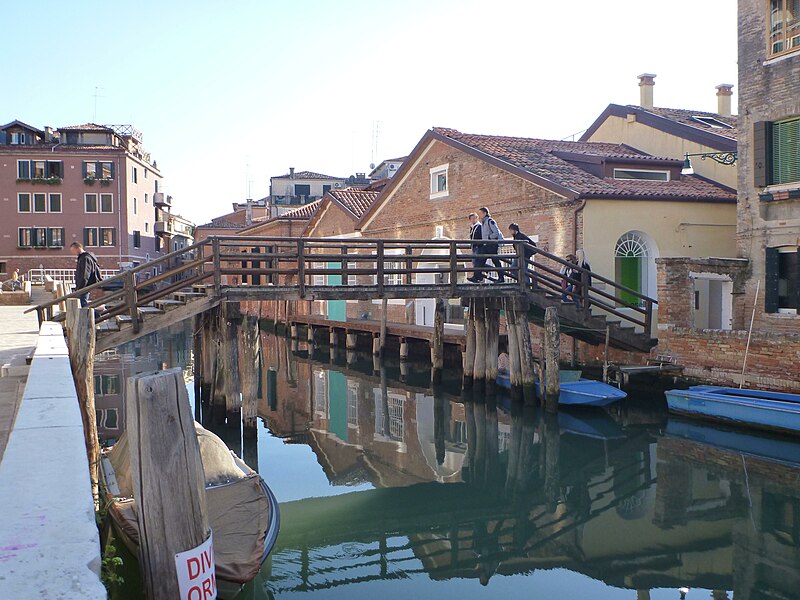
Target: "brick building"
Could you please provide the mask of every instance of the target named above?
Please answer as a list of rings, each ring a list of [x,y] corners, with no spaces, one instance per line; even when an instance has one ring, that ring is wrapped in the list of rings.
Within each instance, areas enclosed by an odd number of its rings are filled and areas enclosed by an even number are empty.
[[[17,268],[22,273],[41,266],[47,269],[74,268],[74,258],[67,247],[74,241],[80,241],[97,256],[103,269],[113,269],[142,263],[160,256],[163,249],[162,237],[156,235],[157,223],[166,219],[170,209],[170,199],[164,195],[162,174],[142,144],[142,134],[130,125],[103,125],[89,124],[41,130],[19,121],[13,121],[0,128],[0,200],[5,220],[0,232],[0,276]]]
[[[785,0],[744,0],[739,3],[739,87],[737,249],[739,261],[713,261],[663,260],[659,266],[659,285],[669,296],[670,312],[660,315],[659,350],[675,355],[677,361],[687,365],[687,374],[722,383],[740,383],[751,316],[754,324],[744,381],[750,386],[780,389],[800,389],[795,369],[800,359],[800,218],[800,34],[795,3]],[[731,289],[733,299],[731,326],[704,328],[694,302],[693,282],[698,275]]]

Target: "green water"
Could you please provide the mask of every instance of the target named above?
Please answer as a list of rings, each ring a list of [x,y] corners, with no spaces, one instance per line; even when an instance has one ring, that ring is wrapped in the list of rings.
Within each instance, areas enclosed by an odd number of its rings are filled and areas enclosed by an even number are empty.
[[[216,429],[230,447],[260,472],[280,501],[281,529],[276,545],[257,578],[236,597],[240,599],[305,596],[328,598],[506,598],[656,599],[701,598],[771,599],[800,597],[800,445],[790,440],[725,430],[667,417],[661,391],[641,392],[607,410],[565,411],[554,417],[512,405],[507,398],[461,393],[458,369],[448,369],[442,388],[431,390],[427,364],[376,364],[366,355],[348,366],[346,353],[320,348],[315,353],[264,332],[262,339],[264,369],[278,372],[274,402],[263,392],[257,442],[252,443],[227,428]]]

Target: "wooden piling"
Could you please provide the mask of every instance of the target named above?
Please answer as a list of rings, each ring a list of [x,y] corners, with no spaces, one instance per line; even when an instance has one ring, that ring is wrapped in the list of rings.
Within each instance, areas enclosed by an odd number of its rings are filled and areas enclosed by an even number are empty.
[[[440,383],[442,372],[444,365],[444,332],[445,310],[445,304],[443,299],[437,297],[434,318],[434,328],[431,343],[431,358],[432,368],[431,375],[433,383]]]
[[[346,332],[346,350],[356,350],[357,346],[357,333]]]
[[[225,378],[225,400],[226,418],[228,426],[238,428],[240,427],[242,402],[241,398],[239,376],[238,316],[238,303],[226,302],[223,306],[223,313],[225,317],[225,323],[226,328],[224,340],[226,350],[224,354],[227,371]]]
[[[128,378],[126,399],[127,433],[129,442],[132,485],[138,524],[139,544],[139,563],[145,595],[150,600],[171,600],[179,597],[175,555],[197,547],[207,540],[210,533],[207,516],[204,473],[193,419],[190,410],[186,390],[180,370],[176,369],[152,374],[140,374]]]
[[[474,299],[475,325],[475,356],[473,374],[473,378],[475,382],[482,386],[486,378],[486,308],[484,299]]]
[[[329,345],[332,347],[336,347],[338,344],[338,338],[337,333],[334,327],[330,327],[329,330]]]
[[[506,300],[505,305],[509,361],[508,362],[511,391],[512,400],[520,400],[522,396],[521,379],[521,365],[520,346],[517,333],[517,321],[516,310],[512,300]]]
[[[466,336],[465,349],[463,356],[463,386],[466,390],[471,387],[473,382],[475,359],[475,347],[476,341],[474,307],[475,301],[471,298],[468,302],[468,310],[465,335]]]
[[[499,340],[499,310],[493,300],[487,301],[486,316],[486,333],[485,352],[486,368],[485,377],[487,393],[492,393],[495,389],[498,372]]]
[[[401,361],[407,360],[409,356],[409,347],[408,343],[406,339],[401,337],[400,340],[400,344],[399,355]]]
[[[295,340],[298,339],[298,327],[296,323],[292,323],[290,326],[290,335],[291,339]]]
[[[546,413],[543,418],[543,428],[542,435],[545,452],[544,485],[544,496],[552,513],[555,509],[560,496],[560,428],[557,415],[550,413]]]
[[[382,309],[380,330],[379,339],[379,356],[383,357],[386,343],[387,331],[388,307],[388,300],[385,296],[382,300]]]
[[[192,323],[192,339],[193,345],[192,362],[195,411],[196,415],[202,413],[198,410],[202,404],[202,329],[203,313],[193,316]]]
[[[258,400],[257,396],[258,378],[260,363],[260,336],[258,318],[254,316],[248,315],[243,318],[242,333],[239,339],[240,345],[239,377],[241,383],[242,405],[242,417],[244,437],[255,437],[257,430],[257,418]]]
[[[373,336],[372,345],[373,356],[378,358],[381,354],[381,343],[380,336],[381,335],[377,334]]]
[[[534,405],[536,401],[535,387],[536,373],[535,373],[537,362],[533,352],[529,323],[526,306],[516,312],[516,321],[517,339],[519,346],[521,379],[521,383],[525,405]]]
[[[560,375],[559,368],[560,356],[560,333],[558,313],[556,307],[547,307],[545,311],[544,325],[545,345],[544,351],[545,355],[545,409],[550,412],[556,412],[560,393]]]
[[[98,497],[98,482],[99,446],[95,405],[94,388],[95,324],[94,309],[81,308],[79,299],[67,299],[66,304],[66,319],[67,341],[71,367],[79,403],[84,432],[84,436],[93,494],[96,500]]]

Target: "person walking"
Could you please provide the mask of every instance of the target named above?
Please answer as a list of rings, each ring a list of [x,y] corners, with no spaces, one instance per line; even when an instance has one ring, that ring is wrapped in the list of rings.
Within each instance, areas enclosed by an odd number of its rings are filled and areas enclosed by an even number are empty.
[[[574,292],[573,297],[577,306],[582,306],[581,297],[588,294],[588,289],[591,284],[591,267],[583,249],[576,250],[575,259],[576,266],[585,271],[574,270]]]
[[[571,266],[575,264],[576,258],[573,254],[568,254],[565,258],[567,264],[562,265],[560,272],[561,276],[562,298],[562,302],[569,302],[571,298],[573,269]]]
[[[531,260],[535,253],[536,243],[527,235],[521,232],[518,224],[513,222],[507,226],[512,239],[524,242],[523,247],[523,253],[526,266],[524,268],[526,281],[530,281],[530,276],[527,270],[532,269]],[[518,269],[518,259],[514,258],[512,261],[512,265],[515,271]]]
[[[496,283],[504,284],[505,278],[504,271],[502,267],[502,261],[497,257],[499,248],[499,241],[504,239],[502,234],[499,229],[496,222],[490,215],[488,208],[482,207],[478,210],[481,227],[481,239],[483,240],[481,250],[482,258],[479,259],[480,267],[485,269],[487,261],[491,260],[496,269],[498,277]],[[480,280],[485,276],[485,270],[480,272]]]
[[[78,242],[73,242],[70,246],[70,251],[77,257],[75,275],[75,290],[78,291],[102,280],[99,264],[95,255],[85,250],[82,244]],[[89,302],[89,298],[90,294],[88,292],[79,296],[80,303],[81,307],[86,307]]]
[[[473,255],[480,254],[481,250],[482,227],[479,221],[477,213],[473,212],[469,214],[470,227],[469,234],[469,239],[474,241],[471,245],[471,251]],[[480,283],[483,277],[481,272],[477,271],[473,271],[467,278],[468,281],[475,283]],[[479,268],[479,258],[473,258],[472,263],[473,268]]]

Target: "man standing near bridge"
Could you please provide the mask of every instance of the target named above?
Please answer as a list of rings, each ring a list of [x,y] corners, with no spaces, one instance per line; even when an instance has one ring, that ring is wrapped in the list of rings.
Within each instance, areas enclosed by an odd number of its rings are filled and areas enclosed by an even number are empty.
[[[77,258],[75,276],[75,287],[76,291],[80,290],[102,280],[99,264],[95,255],[85,250],[82,244],[78,242],[73,242],[70,246],[70,250]],[[79,297],[81,307],[85,307],[89,301],[89,293],[87,292]]]

